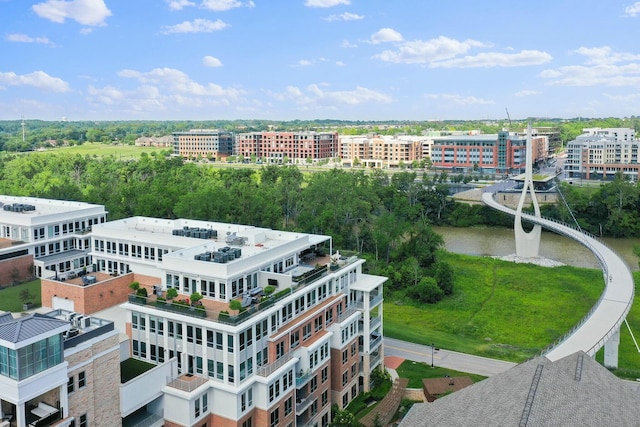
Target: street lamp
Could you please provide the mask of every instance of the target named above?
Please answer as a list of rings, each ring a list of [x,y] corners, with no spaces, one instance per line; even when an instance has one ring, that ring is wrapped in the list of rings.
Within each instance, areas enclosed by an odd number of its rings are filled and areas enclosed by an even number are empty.
[[[431,367],[434,368],[434,345],[432,342],[431,347]]]

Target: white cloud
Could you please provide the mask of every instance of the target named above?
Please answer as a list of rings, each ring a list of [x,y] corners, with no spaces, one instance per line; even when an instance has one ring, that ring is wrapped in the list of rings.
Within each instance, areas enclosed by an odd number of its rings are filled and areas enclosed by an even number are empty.
[[[637,2],[633,4],[624,8],[624,16],[631,17],[635,17],[639,15],[640,15],[640,2]]]
[[[586,56],[585,65],[572,65],[541,71],[540,76],[548,80],[548,85],[567,86],[607,86],[611,87],[640,86],[640,61],[640,55],[621,52],[615,52],[609,47],[588,48],[582,47],[573,52]]]
[[[457,56],[465,53],[473,47],[487,47],[485,43],[473,40],[460,41],[443,36],[426,41],[419,40],[409,41],[401,44],[397,50],[386,50],[373,57],[386,62],[412,64],[427,64],[436,61],[441,61],[455,58]]]
[[[399,42],[403,40],[402,35],[398,32],[390,28],[382,28],[371,36],[370,43],[377,44],[387,42]]]
[[[207,33],[222,30],[230,26],[219,19],[215,21],[211,21],[206,19],[195,19],[192,21],[185,21],[177,25],[163,27],[163,34],[180,33]]]
[[[99,107],[101,109],[110,108],[114,111],[121,111],[128,114],[138,114],[151,112],[164,111],[169,100],[168,97],[162,95],[156,87],[145,85],[129,91],[124,91],[112,86],[108,86],[101,88],[90,86],[87,92],[88,93],[87,100],[91,105]]]
[[[537,65],[543,64],[551,61],[552,57],[548,53],[539,51],[528,50],[524,50],[518,53],[512,54],[494,52],[480,53],[476,55],[440,61],[431,62],[430,67],[435,68],[466,68],[511,67]]]
[[[341,47],[346,48],[356,48],[359,46],[356,44],[354,44],[350,42],[347,40],[343,40],[341,44]]]
[[[640,100],[640,93],[627,94],[623,95],[614,95],[606,93],[602,95],[609,99],[620,102],[637,102],[637,100]]]
[[[5,84],[13,86],[32,86],[47,91],[60,93],[69,91],[69,84],[60,78],[50,76],[46,73],[42,71],[36,71],[28,74],[18,75],[13,72],[0,73],[0,84]]]
[[[494,101],[488,100],[483,99],[472,96],[464,96],[457,94],[426,94],[425,98],[433,100],[443,101],[449,103],[457,105],[471,105],[478,104],[485,105],[494,104]]]
[[[245,92],[234,88],[224,88],[221,86],[213,83],[201,84],[190,79],[186,73],[176,69],[166,67],[164,68],[157,68],[147,72],[142,72],[134,70],[122,70],[117,74],[121,77],[135,79],[144,84],[160,85],[173,94],[187,97],[190,96],[200,96],[207,97],[211,96],[223,98],[237,98]]]
[[[105,19],[113,14],[108,9],[103,0],[48,0],[45,2],[36,4],[32,6],[34,12],[41,17],[57,23],[64,23],[66,19],[74,20],[82,25],[93,26],[101,26],[106,25]]]
[[[203,65],[207,66],[208,67],[220,67],[223,65],[221,61],[217,58],[212,56],[205,56],[203,59]]]
[[[346,64],[344,62],[340,61],[336,61],[335,65],[341,67],[346,66]]]
[[[242,6],[242,3],[236,0],[203,0],[201,6],[206,9],[214,11],[224,11],[228,10]]]
[[[334,14],[322,19],[330,22],[337,21],[347,21],[360,20],[364,19],[364,15],[359,15],[347,12],[340,14]]]
[[[38,43],[47,45],[54,46],[54,43],[49,40],[48,38],[44,37],[32,37],[25,34],[20,34],[16,33],[14,34],[10,34],[7,36],[7,40],[13,42],[34,43]]]
[[[576,53],[588,57],[586,64],[611,64],[621,62],[625,62],[637,60],[640,60],[640,55],[622,52],[613,52],[611,47],[607,46],[603,46],[601,47],[597,47],[591,48],[581,47],[573,51],[572,53]]]
[[[305,6],[309,7],[320,8],[326,8],[333,7],[339,5],[349,5],[351,0],[306,0]]]
[[[325,84],[311,84],[304,90],[294,86],[288,86],[284,92],[280,93],[276,93],[269,91],[264,91],[270,96],[278,101],[287,102],[295,102],[297,106],[312,107],[334,107],[338,105],[354,105],[374,103],[375,104],[387,104],[393,102],[393,97],[380,92],[357,85],[356,89],[341,91],[333,91],[323,90],[320,86],[328,86]]]
[[[312,61],[304,59],[300,60],[299,60],[296,65],[297,66],[301,67],[308,66],[312,65]]]
[[[520,97],[531,96],[539,94],[539,92],[534,90],[523,90],[518,92],[517,93],[516,91],[515,96]]]
[[[170,9],[175,10],[181,10],[186,7],[194,6],[196,5],[195,3],[188,0],[166,0],[167,4],[168,4]]]

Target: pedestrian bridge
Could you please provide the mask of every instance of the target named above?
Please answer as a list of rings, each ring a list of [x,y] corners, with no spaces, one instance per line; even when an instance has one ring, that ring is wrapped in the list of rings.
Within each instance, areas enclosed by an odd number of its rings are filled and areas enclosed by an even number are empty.
[[[581,350],[592,356],[605,345],[605,367],[618,367],[618,359],[619,330],[631,307],[634,297],[634,284],[633,277],[627,265],[616,253],[595,237],[565,224],[549,219],[522,213],[522,218],[527,221],[538,224],[547,229],[571,238],[585,246],[594,254],[602,268],[605,282],[605,288],[598,301],[577,325],[545,350],[543,354],[552,361],[557,360]],[[492,193],[487,193],[482,194],[482,200],[486,205],[515,217],[516,211],[502,205],[495,200]]]

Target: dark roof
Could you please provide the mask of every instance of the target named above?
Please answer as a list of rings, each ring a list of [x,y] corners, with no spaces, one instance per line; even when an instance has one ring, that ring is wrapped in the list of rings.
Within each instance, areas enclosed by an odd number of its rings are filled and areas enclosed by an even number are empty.
[[[434,402],[414,405],[399,427],[448,426],[520,426],[524,427],[559,426],[638,426],[640,418],[640,395],[624,382],[583,352],[578,352],[552,363],[544,357],[539,357],[514,367],[509,370],[439,399]]]
[[[70,327],[69,322],[57,319],[37,313],[0,323],[0,339],[12,343],[18,343],[38,336],[57,329],[65,325]]]
[[[423,389],[431,395],[435,396],[460,390],[473,384],[473,380],[467,376],[462,376],[460,377],[451,377],[433,378],[423,379]]]
[[[14,320],[12,314],[9,312],[1,314],[0,315],[0,324],[3,323]]]

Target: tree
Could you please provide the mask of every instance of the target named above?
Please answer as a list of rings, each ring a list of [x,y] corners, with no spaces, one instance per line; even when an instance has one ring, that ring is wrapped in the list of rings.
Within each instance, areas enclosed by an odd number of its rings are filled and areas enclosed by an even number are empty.
[[[350,427],[354,425],[355,418],[353,414],[346,410],[341,410],[336,408],[332,417],[332,421],[330,425],[332,427]]]
[[[408,288],[407,291],[407,296],[419,302],[433,304],[442,299],[444,292],[438,286],[436,281],[434,278],[426,276],[422,278],[419,284]]]
[[[453,294],[454,286],[454,274],[453,270],[449,264],[443,261],[438,261],[435,266],[435,272],[434,277],[438,286],[444,293],[444,295],[449,295]]]
[[[167,299],[171,299],[170,300],[177,297],[178,295],[178,291],[174,288],[169,288],[166,293],[166,295]]]
[[[19,293],[19,297],[23,304],[25,304],[32,301],[35,297],[30,291],[28,288],[23,288]]]

